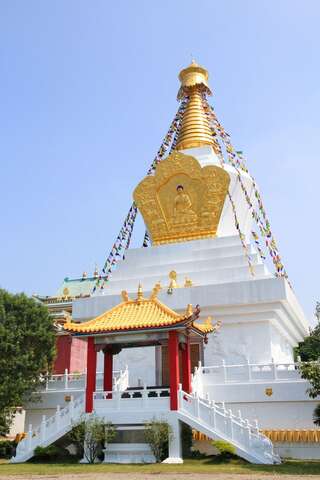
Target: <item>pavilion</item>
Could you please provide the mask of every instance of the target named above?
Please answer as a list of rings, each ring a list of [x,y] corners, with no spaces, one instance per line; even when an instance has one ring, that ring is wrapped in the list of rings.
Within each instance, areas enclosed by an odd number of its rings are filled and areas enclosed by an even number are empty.
[[[130,299],[126,291],[122,291],[122,302],[116,306],[94,319],[82,323],[66,322],[63,328],[72,335],[86,339],[88,344],[87,353],[87,367],[86,400],[85,411],[90,414],[94,407],[93,398],[96,386],[97,352],[104,351],[104,364],[103,387],[104,392],[113,392],[113,357],[125,348],[168,345],[169,361],[170,395],[170,410],[178,410],[178,393],[180,381],[180,369],[182,388],[184,392],[191,393],[191,371],[190,338],[196,336],[207,342],[207,335],[215,330],[209,316],[204,323],[197,322],[200,311],[199,305],[194,310],[190,303],[183,314],[179,314],[162,303],[157,297],[158,289],[154,288],[149,298],[144,297],[141,285],[139,285],[137,299]],[[111,393],[105,398],[113,398]]]

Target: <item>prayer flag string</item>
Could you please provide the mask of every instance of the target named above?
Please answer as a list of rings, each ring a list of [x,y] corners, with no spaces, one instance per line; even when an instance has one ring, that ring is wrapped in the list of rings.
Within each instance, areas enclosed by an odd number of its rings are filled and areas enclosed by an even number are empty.
[[[98,277],[91,293],[95,293],[98,289],[103,290],[113,271],[116,266],[119,259],[125,259],[125,251],[129,248],[135,221],[137,214],[137,208],[134,201],[133,202],[110,252],[105,262],[101,273]],[[189,99],[186,95],[181,101],[178,110],[160,147],[146,175],[153,175],[157,165],[163,158],[170,147],[170,152],[175,145],[181,124],[181,120]],[[145,247],[150,244],[150,239],[147,230],[144,237],[143,246]]]
[[[253,218],[269,252],[271,258],[275,268],[275,276],[281,276],[288,277],[280,256],[276,242],[271,230],[270,223],[267,216],[258,187],[253,177],[249,172],[245,164],[242,152],[236,151],[231,143],[230,136],[224,129],[218,120],[214,111],[213,107],[209,104],[205,95],[203,95],[203,106],[209,118],[214,137],[217,133],[223,143],[229,163],[234,167],[237,173],[237,178]],[[254,203],[251,198],[242,179],[241,170],[247,173],[251,179],[254,195],[258,205],[258,210],[254,207]],[[251,234],[256,246],[258,252],[262,260],[267,259],[261,246],[258,233],[252,230]],[[222,163],[224,163],[224,159],[220,143],[217,142],[220,156]],[[241,234],[239,233],[240,239]]]

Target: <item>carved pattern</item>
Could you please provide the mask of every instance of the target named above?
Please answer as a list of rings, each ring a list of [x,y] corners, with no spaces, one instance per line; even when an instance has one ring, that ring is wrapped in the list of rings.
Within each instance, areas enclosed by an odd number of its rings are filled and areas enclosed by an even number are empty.
[[[202,168],[195,158],[178,152],[174,152],[166,159],[159,163],[154,176],[148,176],[143,179],[136,188],[133,195],[135,201],[145,221],[154,245],[211,237],[215,237],[230,181],[229,174],[221,167],[209,165]]]

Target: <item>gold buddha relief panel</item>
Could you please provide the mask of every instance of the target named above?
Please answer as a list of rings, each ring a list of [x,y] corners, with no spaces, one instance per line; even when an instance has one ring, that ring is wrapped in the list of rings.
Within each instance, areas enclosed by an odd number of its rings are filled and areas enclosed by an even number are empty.
[[[148,176],[138,184],[134,192],[133,197],[143,217],[154,245],[215,236],[230,182],[230,178],[227,172],[220,167],[210,165],[202,168],[195,158],[175,151],[165,160],[159,163],[154,176]]]

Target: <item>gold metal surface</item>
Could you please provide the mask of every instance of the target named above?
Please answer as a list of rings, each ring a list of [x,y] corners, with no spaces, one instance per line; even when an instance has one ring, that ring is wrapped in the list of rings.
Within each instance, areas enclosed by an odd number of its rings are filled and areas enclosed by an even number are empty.
[[[187,277],[185,277],[185,281],[184,286],[185,288],[190,287],[194,286],[193,285],[193,283],[191,279]]]
[[[207,93],[211,95],[211,92],[208,83],[208,71],[203,67],[198,64],[193,60],[189,66],[179,72],[179,79],[181,83],[181,87],[179,92],[179,96],[180,95],[186,92],[181,92],[181,89],[187,89],[195,86],[202,87],[206,89]]]
[[[144,219],[154,245],[178,242],[211,237],[215,237],[230,181],[229,174],[221,167],[209,165],[202,168],[194,157],[174,151],[167,159],[159,163],[154,176],[148,176],[143,179],[136,188],[133,194],[134,200]]]
[[[189,96],[189,102],[188,102],[181,121],[181,126],[177,141],[176,150],[181,150],[200,147],[206,145],[212,146],[217,153],[217,145],[213,135],[212,129],[210,128],[209,121],[203,106],[202,97],[203,93],[211,95],[211,92],[208,86],[208,74],[207,70],[193,62],[190,66],[180,72],[179,77],[181,85],[178,95],[178,99],[184,96]]]

